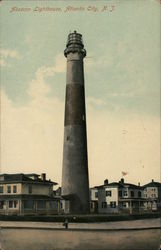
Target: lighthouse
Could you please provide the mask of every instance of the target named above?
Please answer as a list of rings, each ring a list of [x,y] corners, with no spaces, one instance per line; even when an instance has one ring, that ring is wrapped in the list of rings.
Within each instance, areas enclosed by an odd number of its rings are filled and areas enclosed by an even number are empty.
[[[66,86],[65,108],[64,129],[64,138],[63,157],[62,180],[62,196],[67,202],[65,203],[64,210],[65,213],[78,214],[84,214],[89,213],[89,190],[88,167],[87,144],[86,121],[85,97],[84,78],[84,71],[83,60],[86,55],[86,51],[84,47],[82,39],[82,35],[75,31],[69,34],[67,40],[66,49],[64,50],[64,54],[67,59]]]

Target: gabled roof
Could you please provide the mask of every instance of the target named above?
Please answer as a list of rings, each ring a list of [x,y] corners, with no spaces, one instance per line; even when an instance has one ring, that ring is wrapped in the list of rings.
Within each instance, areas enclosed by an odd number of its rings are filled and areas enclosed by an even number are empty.
[[[152,181],[149,183],[144,185],[143,188],[150,187],[161,187],[161,183],[159,182]]]
[[[24,182],[33,183],[33,184],[35,183],[39,183],[48,184],[57,185],[57,183],[55,182],[53,182],[49,180],[43,180],[37,177],[40,175],[34,174],[25,174],[19,173],[17,174],[0,174],[0,183],[10,183],[14,182],[15,183],[20,182],[20,183]],[[38,178],[34,180],[33,179],[29,177],[34,175]]]

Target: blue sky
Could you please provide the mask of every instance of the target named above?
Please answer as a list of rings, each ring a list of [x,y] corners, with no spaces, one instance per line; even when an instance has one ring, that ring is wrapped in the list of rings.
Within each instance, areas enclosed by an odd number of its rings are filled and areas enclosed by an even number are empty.
[[[64,107],[66,59],[63,55],[68,33],[75,30],[82,33],[85,47],[87,51],[87,57],[84,61],[85,67],[85,77],[89,158],[89,167],[91,184],[98,184],[106,178],[118,179],[122,170],[129,172],[126,178],[134,182],[140,181],[133,168],[141,163],[140,174],[143,182],[159,177],[159,138],[160,78],[160,1],[142,0],[116,1],[10,1],[1,1],[1,57],[0,62],[1,66],[2,118],[2,158],[1,167],[3,172],[27,172],[31,171],[40,172],[45,168],[50,178],[56,178],[56,181],[61,182],[61,175]],[[34,11],[35,7],[62,8],[61,12],[44,11],[40,12]],[[84,11],[64,12],[67,6],[84,8]],[[30,12],[16,11],[10,12],[13,7],[22,8],[31,8]],[[97,8],[99,12],[89,11],[90,7]],[[103,171],[97,173],[98,164]],[[107,10],[102,13],[103,6],[107,6]],[[7,114],[14,118],[9,120]],[[27,150],[23,145],[25,139]],[[98,135],[93,138],[94,132]],[[46,142],[48,146],[48,152],[46,148]],[[44,154],[43,159],[39,156]],[[110,11],[113,5],[114,10]],[[36,146],[42,143],[41,147]],[[113,171],[110,170],[113,164]]]

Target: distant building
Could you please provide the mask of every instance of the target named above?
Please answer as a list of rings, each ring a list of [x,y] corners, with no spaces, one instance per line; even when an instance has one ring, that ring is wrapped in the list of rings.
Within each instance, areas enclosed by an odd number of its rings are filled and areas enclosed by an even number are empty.
[[[129,213],[138,212],[144,209],[144,200],[143,189],[141,186],[128,183],[124,183],[124,178],[123,180],[122,178],[120,182],[116,182],[108,183],[108,182],[107,178],[104,182],[104,185],[98,186],[95,187],[90,189],[91,198],[90,207],[91,209],[91,213],[114,213],[125,212]]]
[[[46,175],[42,173],[40,179],[40,175],[34,174],[1,174],[0,177],[0,214],[4,214],[8,215],[13,214],[21,215],[26,214],[37,214],[35,215],[44,214],[57,214],[60,209],[60,203],[58,198],[53,195],[53,186],[58,184],[50,180],[46,180]]]
[[[145,209],[148,210],[152,211],[161,210],[161,183],[157,182],[156,182],[152,179],[153,180],[149,183],[143,186],[144,190],[144,196],[146,200],[144,203]]]

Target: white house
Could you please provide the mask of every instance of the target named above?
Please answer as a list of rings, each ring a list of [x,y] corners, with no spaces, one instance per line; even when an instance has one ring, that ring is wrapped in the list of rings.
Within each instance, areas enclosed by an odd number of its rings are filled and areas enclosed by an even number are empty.
[[[130,213],[137,212],[141,211],[144,207],[144,200],[143,189],[140,185],[136,185],[128,183],[125,183],[123,177],[119,182],[115,182],[109,183],[107,179],[104,181],[104,185],[102,185],[91,188],[91,212],[96,212],[104,214],[105,213],[119,213],[117,212]],[[95,208],[98,206],[98,209]]]

